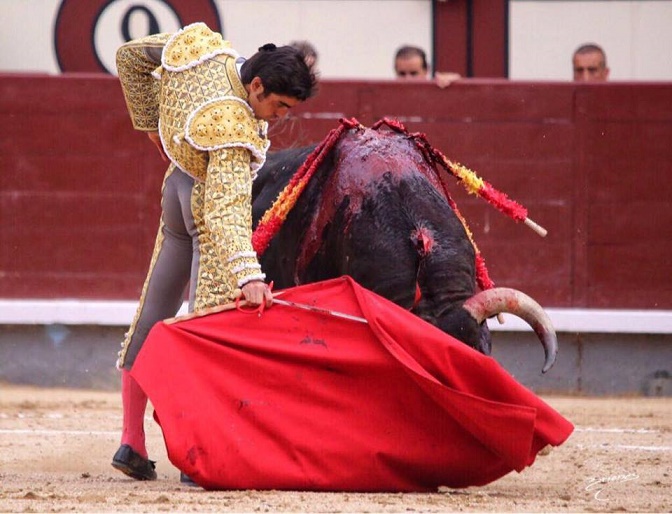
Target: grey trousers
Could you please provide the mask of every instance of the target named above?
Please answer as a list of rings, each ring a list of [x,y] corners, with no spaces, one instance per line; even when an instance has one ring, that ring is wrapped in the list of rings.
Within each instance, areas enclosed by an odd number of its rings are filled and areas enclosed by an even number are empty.
[[[124,341],[118,364],[129,371],[150,330],[158,321],[175,316],[184,301],[185,290],[189,285],[189,312],[193,310],[199,262],[199,240],[192,210],[192,191],[194,187],[194,179],[172,164],[166,173],[162,190],[162,214],[151,263],[145,281],[137,312]]]

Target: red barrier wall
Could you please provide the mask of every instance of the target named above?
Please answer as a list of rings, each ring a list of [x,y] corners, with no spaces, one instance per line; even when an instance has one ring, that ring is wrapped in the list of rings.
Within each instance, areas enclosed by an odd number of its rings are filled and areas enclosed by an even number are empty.
[[[493,185],[528,208],[530,217],[550,231],[545,239],[509,219],[475,197],[468,197],[456,182],[453,195],[469,223],[496,285],[520,288],[548,307],[672,309],[672,208],[672,84],[615,83],[596,85],[520,82],[475,79],[454,84],[443,91],[428,83],[324,81],[319,96],[297,109],[294,118],[271,129],[274,148],[320,141],[342,116],[354,117],[367,126],[385,116],[400,119],[411,130],[426,133],[430,142],[451,159],[468,166]],[[0,75],[0,298],[48,298],[137,299],[149,260],[159,214],[160,187],[165,166],[144,134],[132,131],[117,78],[101,75]]]

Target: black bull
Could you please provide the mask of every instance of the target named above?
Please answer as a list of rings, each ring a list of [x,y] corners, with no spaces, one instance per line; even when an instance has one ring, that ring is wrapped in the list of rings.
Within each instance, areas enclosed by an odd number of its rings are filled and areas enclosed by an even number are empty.
[[[557,342],[552,325],[541,307],[527,295],[513,289],[496,288],[476,293],[475,250],[462,223],[433,179],[437,172],[410,138],[396,132],[356,129],[344,133],[317,168],[277,233],[261,256],[262,268],[277,289],[348,275],[365,287],[409,310],[428,322],[483,353],[490,354],[491,337],[485,320],[501,312],[509,312],[522,318],[532,326],[543,344],[546,356],[544,372],[552,367],[557,351]],[[270,153],[253,186],[253,215],[255,226],[315,147],[307,147]]]

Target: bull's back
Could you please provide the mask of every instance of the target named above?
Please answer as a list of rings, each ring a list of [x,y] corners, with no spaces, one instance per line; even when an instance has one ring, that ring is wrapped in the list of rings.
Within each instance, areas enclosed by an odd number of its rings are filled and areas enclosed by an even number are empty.
[[[431,287],[422,283],[428,274],[437,273],[459,288],[473,290],[473,250],[463,228],[441,192],[437,190],[435,172],[410,140],[396,134],[366,131],[362,133],[352,133],[342,138],[315,174],[261,260],[263,269],[279,288],[348,275],[364,286],[405,307],[411,308],[417,287]],[[254,219],[258,220],[299,168],[313,147],[273,153],[260,172],[254,189]]]

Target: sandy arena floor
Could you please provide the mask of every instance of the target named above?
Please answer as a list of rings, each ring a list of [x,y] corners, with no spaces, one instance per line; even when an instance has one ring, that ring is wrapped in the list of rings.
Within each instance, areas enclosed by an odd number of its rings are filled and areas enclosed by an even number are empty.
[[[160,431],[154,422],[147,423],[150,454],[156,460],[159,479],[154,482],[135,482],[110,467],[111,456],[117,448],[121,418],[120,396],[116,393],[95,391],[40,389],[0,384],[0,512],[458,512],[672,512],[672,400],[644,398],[608,399],[545,397],[547,401],[576,425],[576,431],[564,445],[537,459],[535,465],[520,474],[512,474],[485,487],[460,490],[448,489],[429,494],[373,494],[254,491],[209,492],[179,484],[179,471],[168,462]]]

